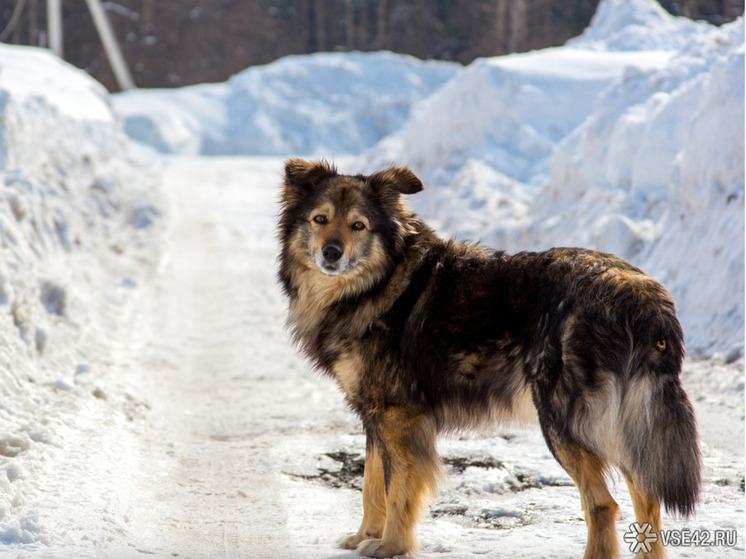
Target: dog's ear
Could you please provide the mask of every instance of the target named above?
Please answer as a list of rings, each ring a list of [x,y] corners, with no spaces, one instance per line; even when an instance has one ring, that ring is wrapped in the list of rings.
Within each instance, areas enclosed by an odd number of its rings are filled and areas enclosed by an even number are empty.
[[[393,166],[368,176],[368,181],[375,189],[380,190],[384,188],[388,188],[402,194],[414,194],[423,190],[424,186],[421,180],[410,170],[404,167]]]
[[[310,193],[319,185],[322,180],[328,177],[336,176],[337,172],[335,167],[324,160],[313,162],[303,160],[299,158],[291,158],[285,162],[285,169],[283,191],[283,197],[286,202],[289,203]]]

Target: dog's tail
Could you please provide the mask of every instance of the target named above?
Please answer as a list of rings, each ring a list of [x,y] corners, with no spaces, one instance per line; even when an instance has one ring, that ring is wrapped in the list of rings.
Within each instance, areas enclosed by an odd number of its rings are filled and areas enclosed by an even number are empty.
[[[648,494],[663,502],[667,511],[687,516],[693,513],[699,496],[701,481],[701,459],[697,429],[693,408],[683,389],[679,378],[684,356],[683,332],[671,305],[670,309],[658,307],[652,314],[642,313],[637,324],[630,324],[630,332],[633,336],[631,358],[626,374],[626,387],[621,404],[621,436],[623,448],[623,468],[636,484]]]

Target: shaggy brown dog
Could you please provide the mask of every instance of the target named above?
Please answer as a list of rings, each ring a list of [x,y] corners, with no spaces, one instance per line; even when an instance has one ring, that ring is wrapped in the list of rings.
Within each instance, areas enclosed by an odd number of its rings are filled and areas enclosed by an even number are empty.
[[[678,379],[684,354],[683,337],[670,294],[657,282],[624,260],[604,253],[564,248],[512,255],[462,243],[441,240],[404,205],[402,195],[420,192],[423,183],[407,168],[394,167],[369,175],[343,176],[327,163],[291,159],[286,163],[280,222],[280,281],[289,299],[289,323],[296,340],[315,365],[336,380],[367,432],[362,525],[341,543],[365,556],[386,557],[417,552],[414,527],[442,472],[434,441],[438,433],[537,415],[549,449],[575,482],[581,494],[589,534],[585,558],[607,559],[618,556],[614,520],[618,508],[603,478],[608,467],[619,468],[627,481],[638,522],[660,529],[660,503],[686,516],[693,511],[699,493],[701,461],[694,413]],[[648,558],[663,557],[663,545],[657,542]]]

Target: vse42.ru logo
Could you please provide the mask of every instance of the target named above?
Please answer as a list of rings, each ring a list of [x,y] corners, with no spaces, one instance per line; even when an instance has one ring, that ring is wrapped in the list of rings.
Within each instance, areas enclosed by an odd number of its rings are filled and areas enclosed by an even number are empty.
[[[653,545],[659,542],[666,547],[734,547],[737,542],[737,533],[735,529],[728,530],[724,529],[707,530],[703,529],[677,529],[654,531],[649,523],[640,524],[636,522],[630,525],[629,531],[624,534],[624,540],[629,544],[629,548],[632,553],[651,553]]]

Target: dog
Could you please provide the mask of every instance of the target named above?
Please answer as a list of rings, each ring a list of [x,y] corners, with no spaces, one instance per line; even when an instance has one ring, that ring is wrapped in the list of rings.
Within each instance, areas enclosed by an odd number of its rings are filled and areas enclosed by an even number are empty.
[[[701,483],[701,461],[695,415],[679,379],[684,353],[683,336],[670,293],[632,264],[612,255],[573,247],[511,255],[468,243],[442,240],[406,206],[403,198],[425,188],[410,169],[395,166],[367,175],[343,175],[327,162],[291,158],[285,164],[279,220],[279,281],[289,300],[288,324],[296,343],[316,367],[337,381],[348,403],[361,420],[366,437],[362,522],[358,531],[342,539],[340,545],[364,556],[384,558],[417,554],[415,526],[429,499],[435,494],[442,469],[435,443],[437,435],[509,421],[537,419],[550,451],[574,481],[580,494],[589,533],[584,558],[607,559],[619,556],[615,520],[618,506],[607,489],[605,475],[611,467],[620,470],[630,491],[637,522],[661,530],[660,506],[687,517],[695,510]],[[664,557],[661,541],[646,558]]]

